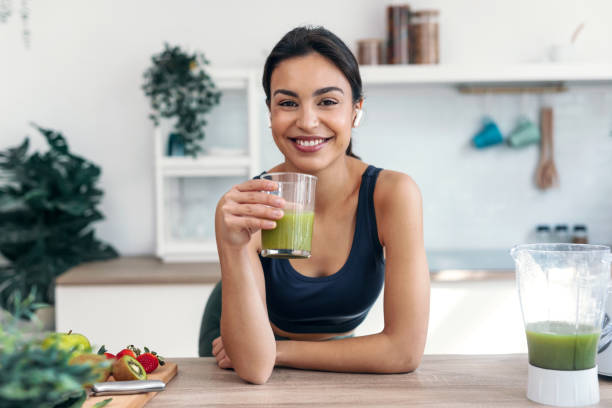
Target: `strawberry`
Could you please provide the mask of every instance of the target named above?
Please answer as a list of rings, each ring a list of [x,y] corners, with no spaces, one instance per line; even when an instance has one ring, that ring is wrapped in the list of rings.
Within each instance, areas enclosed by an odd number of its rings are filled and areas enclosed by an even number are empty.
[[[141,350],[133,345],[128,345],[130,346],[125,347],[135,353],[135,357],[139,356],[141,354]]]
[[[106,357],[108,359],[116,359],[116,356],[111,353],[106,352],[104,353],[103,353]]]
[[[114,357],[117,359],[121,359],[124,355],[128,355],[132,357],[136,358],[136,354],[131,350],[127,348],[122,350]]]
[[[143,367],[144,368],[146,373],[148,374],[152,372],[158,367],[159,363],[159,362],[156,356],[151,353],[144,353],[137,357],[138,362],[140,362]]]
[[[151,373],[153,371],[160,365],[164,365],[165,363],[164,358],[158,355],[155,351],[151,351],[145,346],[144,348],[145,353],[138,355],[137,359],[141,364],[147,373]]]

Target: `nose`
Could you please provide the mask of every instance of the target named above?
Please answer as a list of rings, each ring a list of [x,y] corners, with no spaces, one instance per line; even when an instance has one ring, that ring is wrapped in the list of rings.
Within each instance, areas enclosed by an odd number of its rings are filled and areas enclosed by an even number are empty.
[[[299,128],[307,130],[316,128],[319,123],[317,113],[312,107],[307,106],[303,106],[300,110],[297,120],[296,124]]]

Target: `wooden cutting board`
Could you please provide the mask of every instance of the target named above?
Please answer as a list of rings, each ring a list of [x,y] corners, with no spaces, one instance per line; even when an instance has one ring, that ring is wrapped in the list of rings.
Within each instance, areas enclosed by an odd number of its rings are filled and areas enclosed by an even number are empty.
[[[147,402],[155,396],[158,392],[150,392],[148,393],[125,395],[89,396],[81,408],[92,408],[97,403],[112,397],[112,401],[103,408],[143,408]],[[153,372],[147,375],[147,379],[156,380],[160,380],[167,384],[176,376],[178,369],[177,364],[170,362],[166,362],[165,366],[160,366]],[[107,381],[113,381],[112,377]]]

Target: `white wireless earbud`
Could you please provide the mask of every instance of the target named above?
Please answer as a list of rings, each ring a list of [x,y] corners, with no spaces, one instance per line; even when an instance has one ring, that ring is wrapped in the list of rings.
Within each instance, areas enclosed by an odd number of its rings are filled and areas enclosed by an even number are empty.
[[[272,127],[271,120],[271,115],[269,115],[268,118],[268,127],[270,128]]]
[[[362,109],[357,109],[356,112],[357,110],[356,116],[353,122],[353,127],[356,128],[358,127],[363,115],[363,113]]]

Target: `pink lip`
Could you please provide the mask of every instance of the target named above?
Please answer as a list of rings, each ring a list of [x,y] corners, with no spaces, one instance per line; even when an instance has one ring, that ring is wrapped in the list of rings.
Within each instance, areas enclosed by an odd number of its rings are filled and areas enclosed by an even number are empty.
[[[302,152],[306,152],[308,153],[315,152],[322,149],[328,142],[332,138],[327,138],[329,139],[326,139],[321,143],[317,145],[311,146],[303,146],[298,144],[296,140],[291,140],[292,144],[296,147],[296,149]],[[300,137],[296,139],[303,140],[321,139],[322,138],[316,137]]]

